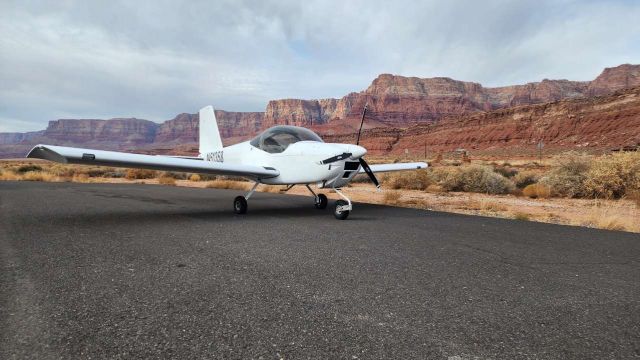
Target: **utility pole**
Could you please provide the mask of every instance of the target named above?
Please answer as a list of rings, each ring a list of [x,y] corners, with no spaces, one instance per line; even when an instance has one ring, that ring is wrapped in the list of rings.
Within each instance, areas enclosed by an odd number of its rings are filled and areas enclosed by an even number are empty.
[[[544,146],[544,143],[541,139],[537,145],[539,161],[541,162],[542,158],[542,150]]]

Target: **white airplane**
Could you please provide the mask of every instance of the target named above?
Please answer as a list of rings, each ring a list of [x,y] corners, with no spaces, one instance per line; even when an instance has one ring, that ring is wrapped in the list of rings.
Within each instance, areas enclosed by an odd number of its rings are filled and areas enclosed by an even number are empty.
[[[343,200],[336,200],[334,214],[337,219],[344,220],[352,210],[352,203],[339,189],[346,185],[359,173],[366,173],[377,187],[381,187],[373,173],[427,168],[428,164],[421,162],[368,165],[363,157],[368,150],[358,145],[366,108],[363,113],[356,144],[324,143],[320,137],[309,129],[293,126],[277,126],[269,128],[251,140],[224,147],[219,132],[213,106],[207,106],[199,111],[199,157],[191,157],[138,154],[37,144],[26,157],[44,159],[61,163],[108,166],[197,173],[239,176],[252,180],[255,184],[247,194],[234,199],[233,207],[236,214],[246,214],[248,207],[247,202],[259,184],[286,185],[284,193],[296,185],[304,185],[314,196],[316,209],[325,209],[328,203],[326,195],[315,193],[309,185],[316,184],[318,188],[329,188],[336,192]]]

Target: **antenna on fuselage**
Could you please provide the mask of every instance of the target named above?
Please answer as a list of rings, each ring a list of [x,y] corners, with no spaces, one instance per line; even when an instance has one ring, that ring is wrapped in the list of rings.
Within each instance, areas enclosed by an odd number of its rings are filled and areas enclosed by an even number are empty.
[[[367,102],[364,107],[362,115],[361,120],[360,126],[357,134],[356,145],[359,145],[359,142],[362,129],[368,105],[368,102]]]

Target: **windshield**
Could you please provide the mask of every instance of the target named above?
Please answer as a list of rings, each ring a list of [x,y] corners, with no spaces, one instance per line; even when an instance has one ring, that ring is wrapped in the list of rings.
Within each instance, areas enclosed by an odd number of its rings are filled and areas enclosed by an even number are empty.
[[[279,153],[285,151],[289,145],[300,141],[312,141],[323,142],[319,136],[310,130],[301,127],[291,126],[276,126],[268,129],[249,142],[254,146],[264,151],[271,153]]]

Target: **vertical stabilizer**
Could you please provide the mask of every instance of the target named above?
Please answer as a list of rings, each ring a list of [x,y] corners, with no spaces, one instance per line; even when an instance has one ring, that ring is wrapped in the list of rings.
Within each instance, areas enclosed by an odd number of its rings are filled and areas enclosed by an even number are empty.
[[[207,154],[222,150],[223,147],[213,107],[211,106],[206,106],[199,111],[199,151],[201,157],[207,157]]]

